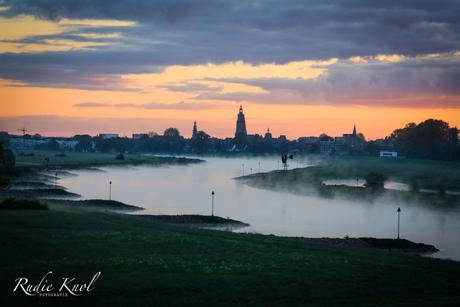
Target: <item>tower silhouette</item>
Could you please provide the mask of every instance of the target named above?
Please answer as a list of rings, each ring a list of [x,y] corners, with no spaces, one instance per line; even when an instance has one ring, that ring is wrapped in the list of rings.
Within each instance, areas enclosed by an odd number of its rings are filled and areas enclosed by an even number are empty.
[[[242,105],[240,105],[240,107],[236,125],[236,127],[235,138],[238,133],[243,133],[245,137],[246,135],[247,137],[247,132],[246,128],[245,117],[243,112]]]

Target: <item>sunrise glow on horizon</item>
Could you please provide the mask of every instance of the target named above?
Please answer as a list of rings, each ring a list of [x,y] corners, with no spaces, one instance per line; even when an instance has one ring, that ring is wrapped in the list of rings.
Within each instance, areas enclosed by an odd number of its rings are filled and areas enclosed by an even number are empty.
[[[239,106],[243,107],[249,134],[263,134],[269,129],[273,136],[285,135],[292,140],[304,136],[319,136],[322,132],[334,137],[351,132],[354,125],[368,140],[382,138],[411,122],[418,123],[430,118],[443,120],[453,127],[460,127],[460,35],[457,22],[448,16],[454,11],[460,12],[460,3],[448,0],[436,7],[408,3],[404,6],[359,1],[343,6],[339,0],[324,6],[320,1],[225,2],[191,1],[137,1],[128,10],[126,1],[114,1],[113,6],[107,7],[97,1],[80,5],[75,0],[51,6],[52,1],[24,3],[14,0],[0,2],[0,93],[1,101],[0,130],[19,135],[19,129],[25,126],[29,134],[39,133],[44,136],[70,136],[81,134],[117,133],[121,136],[154,131],[161,135],[168,127],[176,127],[184,137],[191,137],[194,120],[200,129],[217,138],[233,137]]]

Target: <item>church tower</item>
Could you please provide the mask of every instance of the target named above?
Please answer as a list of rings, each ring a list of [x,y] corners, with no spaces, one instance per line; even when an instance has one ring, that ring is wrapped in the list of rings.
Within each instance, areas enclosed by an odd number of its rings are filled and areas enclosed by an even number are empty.
[[[197,135],[197,129],[196,122],[195,120],[194,124],[192,136],[192,139],[195,139]]]
[[[247,137],[247,133],[245,121],[245,117],[243,113],[242,105],[240,105],[240,107],[236,125],[236,127],[235,138],[238,133],[243,133],[245,137],[246,135]]]

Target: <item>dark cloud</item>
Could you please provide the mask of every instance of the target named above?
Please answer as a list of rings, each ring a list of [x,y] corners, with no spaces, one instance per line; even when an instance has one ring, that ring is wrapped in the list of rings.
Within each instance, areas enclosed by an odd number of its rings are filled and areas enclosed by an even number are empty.
[[[89,102],[84,102],[86,103],[82,103],[71,105],[74,107],[109,107],[110,105],[105,103]]]
[[[172,103],[168,104],[164,103],[151,102],[143,104],[123,103],[113,104],[90,102],[76,104],[74,104],[73,107],[102,107],[125,108],[131,108],[153,110],[202,110],[213,109],[217,108],[228,107],[228,105],[219,104],[213,103],[188,103],[184,102]]]
[[[293,78],[265,78],[247,79],[243,78],[215,79],[207,78],[206,81],[215,81],[241,84],[261,88],[266,93],[202,93],[193,98],[197,100],[214,100],[247,101],[262,104],[291,104],[312,105],[316,104],[343,105],[385,106],[400,107],[447,107],[460,108],[460,63],[455,55],[420,59],[406,59],[396,62],[388,63],[374,60],[367,63],[353,63],[349,61],[341,61],[327,67],[327,72],[314,79]],[[425,97],[434,98],[437,103],[433,106],[433,100]]]
[[[223,90],[223,86],[218,86],[216,87],[205,84],[189,82],[184,82],[186,83],[178,85],[176,84],[172,84],[165,86],[157,86],[157,88],[163,88],[169,90],[167,91],[184,92],[190,93],[203,92],[218,92]]]
[[[454,0],[397,0],[379,1],[357,0],[277,0],[271,1],[153,0],[4,0],[1,5],[6,8],[0,12],[0,16],[9,17],[28,15],[41,19],[57,21],[63,18],[74,19],[101,19],[136,22],[130,26],[97,26],[63,27],[62,34],[25,37],[11,42],[23,44],[50,44],[54,40],[67,40],[89,44],[86,50],[74,50],[54,52],[0,54],[0,78],[22,82],[28,85],[70,88],[120,90],[140,90],[118,78],[119,74],[159,73],[168,65],[197,65],[211,63],[217,64],[240,61],[256,65],[267,63],[285,64],[293,61],[343,59],[357,56],[364,57],[382,54],[396,54],[414,58],[421,55],[455,52],[460,49],[460,1]],[[280,87],[292,87],[299,83],[311,92],[318,93],[325,90],[324,98],[329,99],[336,90],[332,86],[346,90],[370,88],[360,83],[371,80],[377,90],[383,90],[383,84],[392,89],[398,86],[390,83],[401,78],[412,87],[426,92],[427,78],[412,71],[396,70],[392,65],[372,66],[373,71],[382,71],[384,76],[356,67],[336,65],[331,72],[315,81],[296,81],[276,80]],[[459,92],[455,85],[460,73],[456,66],[437,73],[438,79],[435,89],[451,94]],[[167,90],[200,92],[198,85],[170,85]],[[197,97],[227,96],[206,92]],[[307,91],[300,90],[299,94],[310,97]],[[418,63],[425,70],[426,63]],[[360,72],[365,75],[350,76]],[[429,90],[434,83],[428,83]],[[213,91],[209,88],[202,91]]]

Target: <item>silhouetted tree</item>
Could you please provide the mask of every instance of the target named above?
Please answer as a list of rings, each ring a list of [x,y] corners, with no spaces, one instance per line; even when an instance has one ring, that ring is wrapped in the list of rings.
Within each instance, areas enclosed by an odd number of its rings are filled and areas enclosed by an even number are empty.
[[[0,187],[4,187],[9,185],[10,181],[10,179],[4,175],[5,173],[6,156],[6,151],[3,145],[5,143],[2,141],[0,141]]]
[[[89,151],[92,149],[93,139],[90,135],[85,134],[83,135],[76,135],[72,138],[77,141],[78,141],[78,144],[77,144],[75,149],[78,151]]]
[[[384,184],[387,179],[387,178],[382,172],[376,171],[372,171],[367,174],[367,175],[365,179],[366,181],[364,185],[365,187],[370,189],[373,192],[380,191],[384,189]]]
[[[409,191],[413,194],[419,193],[419,186],[416,179],[412,178],[409,184]]]
[[[164,132],[163,136],[168,138],[171,139],[178,139],[180,136],[179,130],[176,128],[171,127],[167,129]]]
[[[392,135],[395,140],[394,145],[397,150],[409,158],[431,159],[440,160],[448,160],[452,159],[452,153],[454,150],[449,142],[449,124],[441,120],[429,119],[417,125],[414,123],[407,124],[405,128],[395,130]]]
[[[46,145],[49,150],[60,150],[60,146],[58,142],[54,139],[51,139]]]
[[[202,153],[207,152],[210,147],[210,136],[206,133],[203,131],[198,131],[196,136],[197,137],[193,139],[191,146],[193,148],[199,152]]]
[[[328,135],[324,133],[322,133],[319,137],[319,141],[326,141],[333,140],[333,137],[331,137]]]
[[[372,141],[371,141],[366,144],[365,151],[371,156],[379,156],[380,148],[378,144]]]

